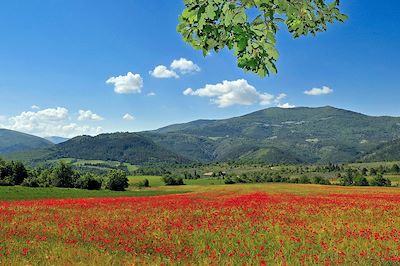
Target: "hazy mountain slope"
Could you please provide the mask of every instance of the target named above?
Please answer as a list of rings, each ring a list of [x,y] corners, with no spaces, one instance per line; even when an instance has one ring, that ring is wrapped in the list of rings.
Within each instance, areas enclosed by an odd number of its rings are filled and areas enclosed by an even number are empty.
[[[363,158],[376,161],[387,160],[396,153],[397,142],[390,142],[400,138],[400,118],[394,117],[373,117],[354,112],[328,107],[319,108],[296,108],[290,109],[270,108],[239,117],[221,120],[200,120],[178,125],[172,125],[155,131],[136,133],[123,133],[105,134],[94,137],[83,136],[75,138],[55,146],[46,152],[30,153],[42,155],[42,157],[33,156],[33,159],[43,160],[43,154],[48,158],[70,157],[84,159],[112,160],[129,162],[135,164],[156,163],[160,162],[169,163],[196,161],[200,162],[233,161],[261,162],[272,163],[329,163],[351,162]]]
[[[155,132],[163,133],[187,134],[205,138],[218,139],[214,158],[222,160],[238,158],[245,153],[258,148],[275,148],[290,154],[295,158],[300,158],[306,162],[344,162],[351,161],[374,148],[380,143],[400,138],[400,118],[392,117],[373,117],[350,111],[329,107],[319,108],[295,108],[291,109],[269,108],[243,116],[224,120],[200,120],[184,124],[174,125],[159,129]]]
[[[365,162],[384,161],[399,161],[400,159],[400,140],[395,140],[390,142],[379,145],[376,149],[374,149],[368,153],[361,157],[361,161]]]
[[[108,160],[128,162],[134,164],[155,163],[166,162],[170,163],[179,162],[190,162],[182,156],[176,154],[158,145],[148,138],[136,133],[114,133],[112,134],[102,134],[95,137],[87,136],[76,137],[68,141],[55,146],[50,156],[52,158],[70,158]]]
[[[42,138],[27,134],[10,130],[4,129],[0,129],[0,154],[4,154],[16,152],[27,151],[29,150],[46,148],[53,146],[51,142]]]
[[[53,143],[54,144],[58,144],[68,141],[69,139],[67,138],[55,136],[50,136],[52,137],[46,137],[45,139]]]
[[[206,162],[213,161],[215,157],[216,142],[208,138],[205,138],[192,135],[176,133],[169,133],[161,134],[148,132],[144,133],[143,131],[142,135],[146,136],[151,139],[157,144],[177,154],[179,154],[186,158],[189,158],[195,161]]]

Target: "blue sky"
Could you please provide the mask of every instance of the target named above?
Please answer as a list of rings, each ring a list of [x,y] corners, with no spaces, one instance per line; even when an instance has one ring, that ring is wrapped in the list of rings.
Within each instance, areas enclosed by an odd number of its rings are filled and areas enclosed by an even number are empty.
[[[343,10],[351,18],[344,24],[331,25],[328,31],[317,36],[293,40],[284,27],[278,36],[278,47],[281,56],[278,64],[279,74],[262,79],[253,74],[245,73],[236,66],[236,60],[228,50],[206,57],[183,42],[176,30],[179,15],[183,8],[182,0],[170,1],[120,0],[116,1],[90,0],[2,0],[0,4],[0,121],[0,126],[43,136],[52,135],[71,136],[104,132],[125,131],[138,131],[156,128],[174,123],[202,119],[224,118],[241,115],[264,108],[285,104],[289,106],[321,106],[330,105],[374,115],[400,116],[400,56],[398,50],[400,43],[400,2],[392,0],[379,4],[372,0],[341,1]],[[138,94],[138,83],[132,94],[115,93],[115,83],[105,81],[113,77],[125,76],[130,72],[139,76],[144,83]],[[242,86],[253,95],[234,95],[234,102],[226,102],[230,95],[211,96],[210,91],[227,87],[231,89]],[[158,65],[164,65],[173,77],[160,79],[149,74]],[[329,87],[325,95],[308,95],[303,92],[322,87]],[[194,64],[189,67],[179,60],[173,69],[170,63],[183,57]],[[182,94],[187,88],[192,88],[190,95]],[[128,85],[137,80],[131,78]],[[217,85],[226,80],[226,84]]]

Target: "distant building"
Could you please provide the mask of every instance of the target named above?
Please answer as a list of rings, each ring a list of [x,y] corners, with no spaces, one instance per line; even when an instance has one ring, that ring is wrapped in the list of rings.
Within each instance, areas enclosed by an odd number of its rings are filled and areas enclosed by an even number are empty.
[[[204,173],[203,176],[211,177],[215,175],[214,174],[213,172],[206,172],[208,173]]]

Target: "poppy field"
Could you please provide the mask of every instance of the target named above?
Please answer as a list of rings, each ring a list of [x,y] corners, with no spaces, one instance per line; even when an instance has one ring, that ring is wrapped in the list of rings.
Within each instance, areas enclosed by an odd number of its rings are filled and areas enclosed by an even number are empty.
[[[0,265],[213,265],[391,265],[400,263],[400,192],[395,188],[348,188],[329,186],[280,184],[276,185],[252,185],[218,186],[184,194],[138,197],[70,199],[53,199],[0,202]]]

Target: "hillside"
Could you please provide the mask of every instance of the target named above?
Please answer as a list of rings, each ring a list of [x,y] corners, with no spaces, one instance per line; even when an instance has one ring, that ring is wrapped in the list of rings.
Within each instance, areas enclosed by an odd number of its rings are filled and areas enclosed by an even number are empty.
[[[200,120],[188,123],[169,126],[155,131],[160,134],[181,134],[190,135],[207,139],[213,142],[216,150],[209,150],[216,160],[231,160],[246,157],[251,153],[258,149],[268,150],[274,148],[288,155],[290,161],[313,162],[348,162],[374,149],[378,144],[400,138],[400,118],[392,117],[374,117],[332,107],[310,108],[301,107],[292,109],[270,108],[239,117],[221,120]],[[258,160],[264,157],[254,154],[254,158]],[[160,141],[160,145],[166,145]],[[265,161],[271,162],[270,158]]]
[[[190,161],[158,145],[151,140],[137,133],[114,133],[112,134],[102,134],[95,137],[87,136],[83,136],[77,137],[57,145],[54,147],[47,157],[47,159],[68,158],[73,158],[91,160],[117,161],[128,162],[132,164],[157,163],[163,163],[188,162]]]
[[[365,162],[387,161],[399,161],[400,159],[400,139],[392,141],[382,144],[381,144],[375,149],[374,149],[365,155],[360,159],[360,161]]]
[[[300,107],[291,109],[271,108],[258,111],[244,116],[220,120],[199,120],[183,124],[173,125],[153,131],[134,133],[125,133],[103,134],[96,137],[83,136],[72,139],[57,145],[50,149],[18,154],[17,158],[23,154],[23,159],[33,159],[38,162],[45,159],[70,158],[122,161],[134,164],[188,162],[222,162],[231,161],[281,163],[342,163],[362,160],[373,161],[388,160],[398,153],[399,142],[391,142],[400,138],[400,118],[394,117],[375,117],[331,107],[311,108]]]
[[[7,154],[17,152],[27,151],[37,149],[49,148],[54,145],[51,142],[42,138],[27,134],[10,130],[4,129],[0,129],[0,155]]]

